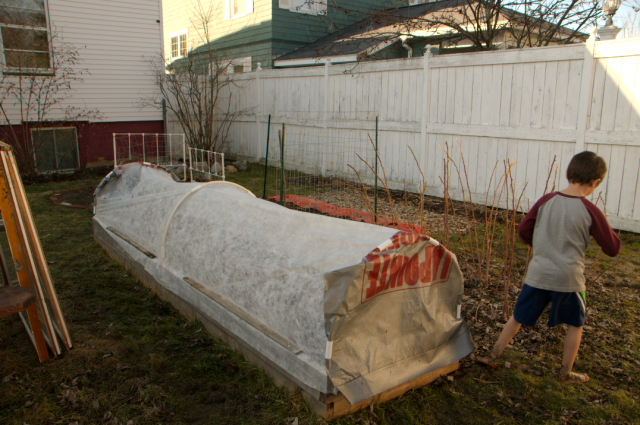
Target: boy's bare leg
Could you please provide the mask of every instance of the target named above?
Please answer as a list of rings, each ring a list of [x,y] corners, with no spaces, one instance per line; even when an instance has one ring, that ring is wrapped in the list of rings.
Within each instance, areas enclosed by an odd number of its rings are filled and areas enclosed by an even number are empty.
[[[585,383],[589,381],[589,378],[587,374],[572,372],[573,365],[577,356],[577,355],[581,341],[582,332],[583,328],[568,325],[567,333],[565,337],[562,367],[558,377],[560,383],[568,384],[581,383]]]
[[[505,325],[489,356],[487,357],[477,357],[477,361],[491,367],[496,367],[496,360],[504,350],[508,344],[518,332],[521,326],[512,315]]]

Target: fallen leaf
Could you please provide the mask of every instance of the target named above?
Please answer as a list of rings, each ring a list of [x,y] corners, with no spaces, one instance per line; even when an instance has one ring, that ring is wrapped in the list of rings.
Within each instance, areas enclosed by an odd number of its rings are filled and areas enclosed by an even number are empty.
[[[92,403],[92,407],[94,410],[98,410],[100,407],[100,405],[99,400],[94,400]]]

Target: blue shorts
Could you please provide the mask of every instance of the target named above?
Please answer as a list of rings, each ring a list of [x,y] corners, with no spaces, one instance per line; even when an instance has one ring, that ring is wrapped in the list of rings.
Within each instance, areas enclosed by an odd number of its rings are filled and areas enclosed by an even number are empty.
[[[562,323],[576,327],[581,327],[585,324],[586,314],[586,299],[585,292],[559,292],[535,288],[528,285],[524,284],[517,300],[514,312],[514,317],[517,322],[526,326],[534,326],[547,305],[551,302],[551,307],[548,324],[550,328]]]

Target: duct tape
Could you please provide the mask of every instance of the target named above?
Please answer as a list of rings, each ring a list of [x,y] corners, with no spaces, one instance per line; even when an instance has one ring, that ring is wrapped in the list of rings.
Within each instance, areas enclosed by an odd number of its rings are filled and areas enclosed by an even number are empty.
[[[325,358],[329,361],[332,357],[333,341],[327,341],[326,347]]]

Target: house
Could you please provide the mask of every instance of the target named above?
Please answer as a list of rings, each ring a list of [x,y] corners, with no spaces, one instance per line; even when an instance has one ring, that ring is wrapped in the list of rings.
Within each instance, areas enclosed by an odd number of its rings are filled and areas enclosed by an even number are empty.
[[[113,163],[113,133],[163,133],[163,114],[161,109],[152,105],[142,107],[141,99],[152,97],[157,90],[154,77],[149,70],[149,59],[162,56],[161,0],[12,0],[0,2],[0,24],[2,39],[0,57],[0,99],[4,113],[0,117],[0,139],[10,142],[13,137],[43,148],[34,151],[38,171],[52,171]],[[30,99],[16,97],[15,87],[19,83],[30,84],[34,93],[48,84],[54,84],[53,99],[39,98],[36,104],[27,104]]]
[[[246,72],[256,69],[258,61],[264,69],[272,67],[273,58],[277,57],[303,46],[362,19],[366,13],[379,11],[389,7],[392,2],[381,0],[218,0],[163,0],[163,19],[165,59],[168,64],[198,50],[209,43],[214,43],[216,52],[226,59],[233,59],[228,72]]]
[[[309,66],[316,65],[329,61],[333,63],[342,63],[372,60],[393,59],[423,55],[425,46],[430,44],[433,53],[460,53],[478,50],[470,38],[479,33],[474,28],[473,12],[467,12],[467,16],[460,10],[472,7],[473,2],[466,0],[446,0],[412,5],[390,9],[377,13],[275,59],[274,67]],[[534,46],[542,32],[552,27],[551,24],[508,9],[503,9],[497,15],[492,36],[493,48],[502,49],[524,47],[522,41],[530,35]],[[550,39],[549,45],[561,44],[571,40],[582,43],[589,35],[561,25]],[[521,46],[517,45],[520,37]]]

